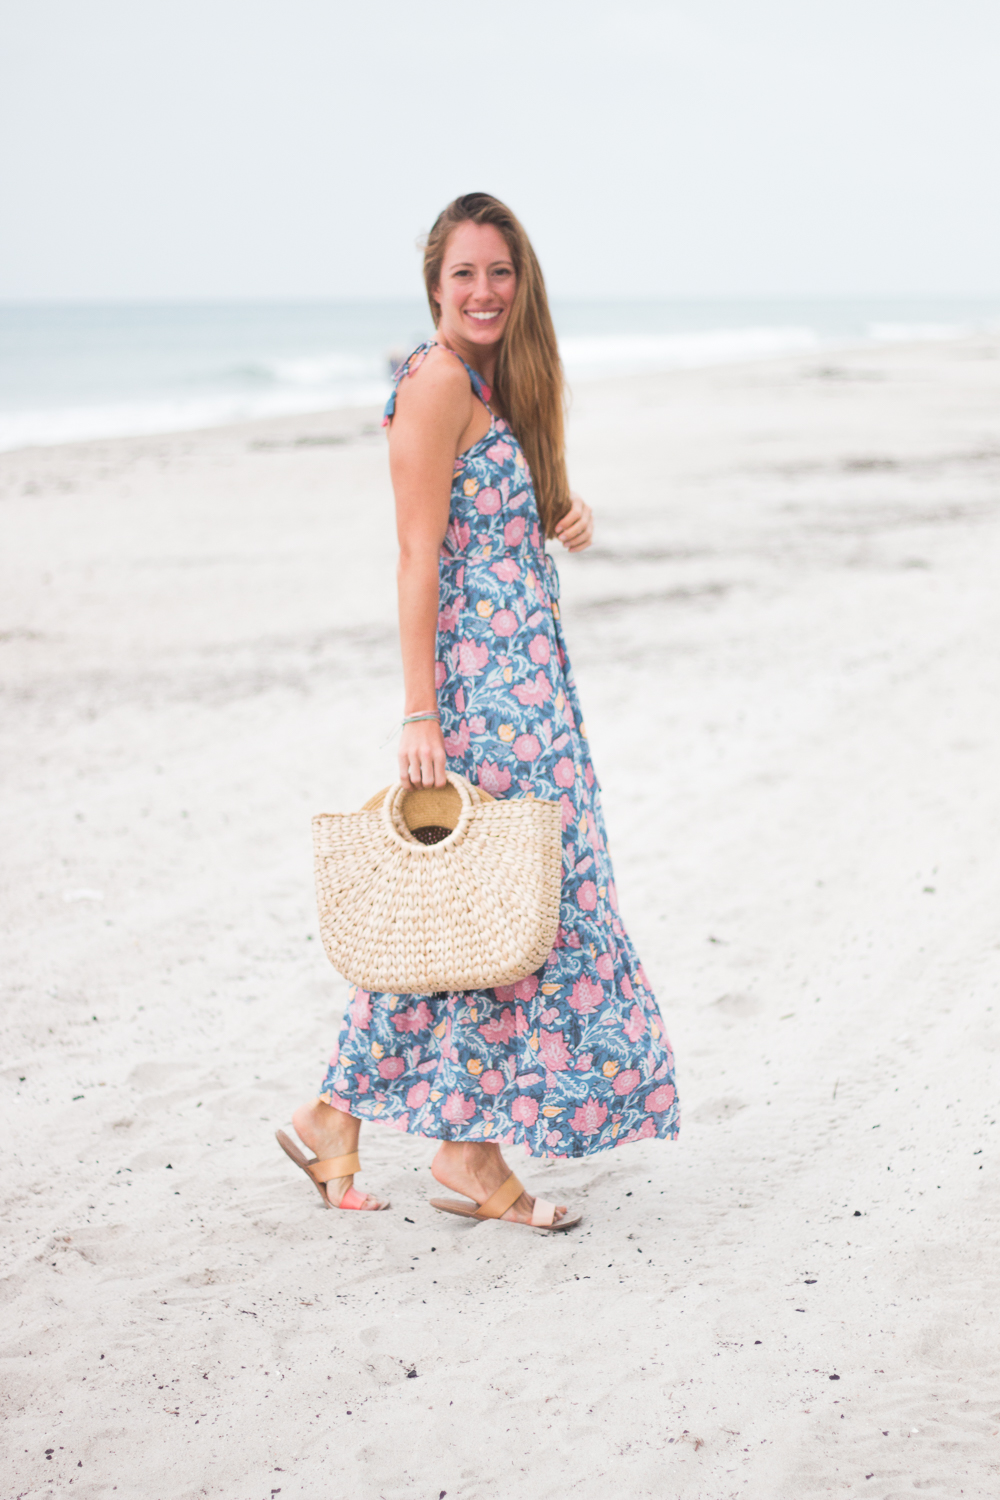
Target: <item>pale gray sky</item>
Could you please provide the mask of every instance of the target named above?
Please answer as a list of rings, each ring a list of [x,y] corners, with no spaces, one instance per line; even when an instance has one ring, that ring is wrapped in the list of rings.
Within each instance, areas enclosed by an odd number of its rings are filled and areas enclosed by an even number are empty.
[[[993,293],[1000,290],[1000,87],[1000,7],[995,0],[508,0],[490,5],[453,0],[4,0],[0,43],[0,297],[198,297],[398,295],[420,290],[414,238],[455,193],[481,188],[505,198],[526,223],[554,292],[566,296]]]

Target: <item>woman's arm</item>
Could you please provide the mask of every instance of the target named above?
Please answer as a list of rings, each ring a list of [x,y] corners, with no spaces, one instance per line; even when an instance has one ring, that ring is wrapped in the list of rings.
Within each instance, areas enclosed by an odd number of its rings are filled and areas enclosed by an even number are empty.
[[[398,581],[399,621],[404,683],[404,715],[437,710],[437,697],[434,677],[436,633],[439,602],[439,553],[448,523],[454,462],[460,439],[469,421],[472,395],[466,371],[453,358],[431,351],[417,372],[401,381],[389,434],[390,468],[395,497],[399,546]],[[445,786],[446,755],[441,727],[434,719],[404,726],[399,747],[399,774],[404,786]]]

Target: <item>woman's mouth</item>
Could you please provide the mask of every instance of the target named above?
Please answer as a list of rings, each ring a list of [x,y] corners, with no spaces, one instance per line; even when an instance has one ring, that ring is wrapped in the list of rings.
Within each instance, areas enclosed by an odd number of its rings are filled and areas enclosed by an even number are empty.
[[[481,323],[485,323],[494,321],[501,316],[502,309],[488,310],[490,311],[474,310],[467,310],[467,315]]]

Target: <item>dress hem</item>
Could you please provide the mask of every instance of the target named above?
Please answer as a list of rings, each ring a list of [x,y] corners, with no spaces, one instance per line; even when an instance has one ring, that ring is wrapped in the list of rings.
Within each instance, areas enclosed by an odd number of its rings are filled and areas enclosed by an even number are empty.
[[[472,1144],[521,1145],[530,1158],[553,1160],[577,1160],[601,1154],[624,1145],[653,1140],[675,1140],[679,1134],[680,1121],[677,1117],[668,1129],[657,1130],[651,1135],[640,1136],[629,1134],[595,1146],[592,1150],[562,1152],[555,1150],[533,1151],[529,1142],[522,1133],[518,1139],[518,1122],[511,1123],[506,1129],[515,1131],[514,1142],[455,1134],[436,1134],[407,1126],[402,1131],[394,1122],[400,1116],[358,1114],[351,1117],[373,1124],[382,1124],[395,1132],[429,1140]],[[327,1090],[318,1096],[322,1102],[351,1115],[351,1110],[344,1109],[342,1097]]]

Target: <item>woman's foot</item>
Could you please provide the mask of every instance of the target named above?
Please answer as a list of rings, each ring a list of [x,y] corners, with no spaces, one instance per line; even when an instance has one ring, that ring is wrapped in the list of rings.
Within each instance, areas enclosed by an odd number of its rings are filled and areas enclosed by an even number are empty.
[[[341,1110],[336,1109],[318,1098],[299,1108],[291,1115],[294,1129],[304,1144],[322,1161],[349,1154],[357,1150],[361,1121]],[[347,1191],[353,1184],[353,1175],[328,1180],[326,1187],[331,1204],[339,1204]],[[369,1193],[359,1207],[365,1210],[379,1210],[389,1206]]]
[[[432,1174],[443,1186],[481,1205],[511,1176],[511,1170],[505,1163],[497,1145],[484,1143],[442,1142],[431,1165]],[[535,1199],[524,1191],[502,1216],[508,1221],[531,1224]],[[554,1223],[558,1223],[568,1212],[567,1205],[556,1205]]]

